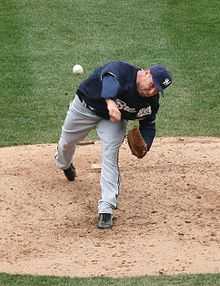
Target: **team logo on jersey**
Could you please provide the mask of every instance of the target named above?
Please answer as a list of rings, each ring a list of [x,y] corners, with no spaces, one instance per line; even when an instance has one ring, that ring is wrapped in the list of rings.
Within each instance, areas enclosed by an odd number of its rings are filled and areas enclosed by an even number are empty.
[[[123,110],[128,112],[130,113],[137,113],[136,117],[137,118],[141,118],[151,114],[152,112],[151,106],[146,107],[142,108],[137,112],[137,110],[134,108],[129,107],[125,102],[119,99],[115,99],[117,100],[115,101],[119,110]]]
[[[151,106],[148,106],[148,107],[140,109],[136,116],[138,118],[140,118],[151,114],[152,113]]]
[[[128,106],[125,102],[119,99],[115,99],[117,100],[115,101],[119,110],[124,110],[131,113],[136,113],[136,112],[135,108],[132,108]]]

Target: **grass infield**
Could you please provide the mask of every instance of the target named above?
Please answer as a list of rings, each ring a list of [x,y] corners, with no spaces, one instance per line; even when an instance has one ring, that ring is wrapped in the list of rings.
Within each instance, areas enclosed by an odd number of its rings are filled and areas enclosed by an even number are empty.
[[[208,274],[204,275],[200,274],[196,275],[188,275],[166,276],[161,276],[157,277],[153,276],[149,276],[132,278],[119,278],[117,279],[100,277],[88,278],[76,278],[54,277],[40,276],[14,275],[10,275],[2,273],[0,276],[0,285],[3,286],[125,286],[123,285],[130,286],[189,286],[220,286],[220,274]]]
[[[146,2],[145,0],[109,1],[98,0],[94,1],[56,0],[1,0],[0,19],[1,42],[0,49],[0,112],[1,116],[0,125],[1,134],[0,139],[0,146],[23,144],[48,143],[57,142],[68,105],[80,81],[85,78],[97,66],[112,60],[124,60],[145,67],[152,64],[159,63],[165,64],[172,71],[174,78],[174,84],[167,94],[161,101],[161,109],[158,115],[158,136],[194,136],[199,135],[220,136],[220,99],[219,95],[220,49],[219,35],[220,25],[219,16],[220,4],[219,0],[182,1],[162,0]],[[73,76],[71,68],[74,63],[80,63],[86,71],[82,76]]]

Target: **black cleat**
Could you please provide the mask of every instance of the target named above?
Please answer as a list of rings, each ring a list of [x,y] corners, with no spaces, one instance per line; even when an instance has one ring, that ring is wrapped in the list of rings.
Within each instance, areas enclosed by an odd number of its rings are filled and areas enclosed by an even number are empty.
[[[97,227],[97,228],[102,229],[111,229],[112,227],[112,214],[106,213],[100,213],[99,216]]]
[[[72,163],[71,163],[70,167],[64,170],[63,169],[64,174],[69,181],[74,181],[76,176],[76,172],[75,168]]]

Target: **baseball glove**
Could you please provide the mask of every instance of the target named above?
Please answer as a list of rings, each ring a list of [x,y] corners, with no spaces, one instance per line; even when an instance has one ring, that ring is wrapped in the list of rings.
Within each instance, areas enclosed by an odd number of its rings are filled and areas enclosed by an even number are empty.
[[[140,159],[142,158],[146,155],[147,151],[147,146],[139,130],[139,128],[135,127],[128,132],[127,137],[128,144],[132,154],[138,158]]]

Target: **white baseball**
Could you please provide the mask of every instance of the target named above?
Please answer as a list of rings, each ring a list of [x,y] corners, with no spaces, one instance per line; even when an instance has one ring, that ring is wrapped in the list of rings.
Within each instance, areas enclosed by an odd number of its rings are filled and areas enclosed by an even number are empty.
[[[81,65],[77,64],[75,65],[74,65],[72,69],[74,75],[75,74],[83,74],[84,72],[83,67]]]

